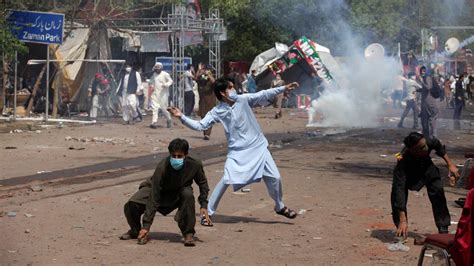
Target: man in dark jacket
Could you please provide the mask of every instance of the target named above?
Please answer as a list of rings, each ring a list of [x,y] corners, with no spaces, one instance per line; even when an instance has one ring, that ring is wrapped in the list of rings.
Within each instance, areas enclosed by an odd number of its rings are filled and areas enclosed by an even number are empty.
[[[140,87],[142,82],[140,74],[137,71],[133,70],[130,64],[127,64],[124,75],[121,79],[119,85],[117,89],[117,94],[121,99],[122,108],[123,124],[134,124],[135,121],[141,121],[140,116],[138,112],[138,99],[136,94]]]
[[[148,241],[148,233],[153,222],[156,211],[166,216],[178,207],[175,219],[183,235],[185,246],[195,246],[193,238],[195,231],[194,229],[196,221],[194,196],[192,186],[193,180],[198,185],[200,192],[198,199],[201,208],[200,213],[211,223],[207,210],[209,188],[202,164],[200,161],[188,156],[189,143],[186,140],[177,138],[172,141],[168,147],[170,156],[160,161],[152,177],[140,184],[139,191],[135,193],[125,205],[124,210],[127,221],[130,226],[130,230],[119,238],[123,240],[138,239],[138,244],[146,244]],[[144,214],[142,219],[143,225],[140,222],[140,216]]]
[[[461,116],[461,112],[465,103],[465,98],[464,93],[465,95],[464,84],[464,74],[461,74],[455,84],[455,91],[453,99],[454,99],[454,112],[453,119],[455,120],[459,120]]]
[[[433,163],[430,156],[430,151],[435,150],[437,155],[443,158],[447,165],[450,173],[449,177],[451,185],[454,185],[456,180],[459,176],[458,169],[451,161],[446,153],[446,149],[437,138],[425,138],[422,134],[415,132],[411,132],[404,140],[405,147],[398,156],[398,161],[393,174],[393,180],[391,196],[392,214],[393,221],[397,228],[396,236],[400,236],[407,237],[408,229],[407,208],[408,190],[414,190],[419,191],[423,186],[427,186],[428,196],[431,203],[436,225],[440,233],[447,233],[451,221],[447,205],[442,182],[439,170]]]

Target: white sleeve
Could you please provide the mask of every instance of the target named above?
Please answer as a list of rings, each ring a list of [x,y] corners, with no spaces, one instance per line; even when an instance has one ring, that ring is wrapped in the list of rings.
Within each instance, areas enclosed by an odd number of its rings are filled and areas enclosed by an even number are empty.
[[[136,87],[140,87],[142,83],[141,76],[137,71],[136,73],[136,77],[138,86]]]
[[[260,91],[256,93],[245,94],[240,96],[240,97],[244,97],[248,99],[248,102],[251,107],[254,107],[260,105],[267,105],[272,103],[276,95],[277,95],[284,92],[285,88],[285,86],[281,86],[279,87],[273,88],[265,90]]]
[[[205,117],[200,120],[201,121],[194,120],[183,115],[181,117],[181,122],[187,127],[194,130],[199,131],[203,131],[209,128],[217,122],[214,118],[212,110],[207,113]]]

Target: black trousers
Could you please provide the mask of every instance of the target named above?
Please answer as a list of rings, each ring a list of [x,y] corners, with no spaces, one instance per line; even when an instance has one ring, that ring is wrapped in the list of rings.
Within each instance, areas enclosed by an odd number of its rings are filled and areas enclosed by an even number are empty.
[[[428,195],[430,201],[432,206],[432,210],[436,226],[439,228],[444,227],[450,226],[451,220],[444,192],[443,185],[439,172],[439,170],[436,166],[432,165],[424,172],[425,177],[413,176],[408,176],[407,179],[416,179],[423,178],[426,180],[425,185],[427,189]],[[398,228],[400,221],[399,209],[394,206],[395,192],[392,188],[391,200],[392,210],[392,217],[394,223]],[[409,187],[405,186],[407,187],[403,196],[405,197],[405,202],[408,202],[408,191]],[[397,169],[394,171],[394,175],[401,173]],[[408,217],[408,210],[405,215]]]
[[[183,235],[190,234],[195,234],[194,228],[196,223],[195,208],[195,201],[193,193],[192,187],[183,187],[179,193],[179,199],[178,203],[174,206],[167,206],[159,207],[157,211],[164,215],[168,214],[177,208],[179,208],[174,218],[178,225]],[[124,212],[132,234],[138,234],[138,233],[142,227],[141,218],[146,209],[146,205],[145,204],[129,201],[124,205]]]
[[[195,102],[195,96],[193,91],[186,91],[184,95],[184,113],[186,116],[190,116],[194,108]]]
[[[456,99],[454,101],[454,112],[453,119],[458,120],[460,119],[462,110],[464,105],[464,102],[462,100]]]

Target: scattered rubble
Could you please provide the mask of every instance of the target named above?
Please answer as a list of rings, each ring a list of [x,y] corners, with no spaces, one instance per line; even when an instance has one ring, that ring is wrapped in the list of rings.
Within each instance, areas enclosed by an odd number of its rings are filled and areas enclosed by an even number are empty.
[[[43,187],[40,185],[32,185],[28,187],[30,190],[34,192],[38,192],[43,191]]]
[[[125,138],[115,138],[95,137],[90,138],[88,137],[82,137],[78,138],[76,137],[66,136],[65,139],[67,141],[74,141],[84,143],[102,143],[115,145],[116,144],[124,144],[135,145],[135,143],[133,139]]]

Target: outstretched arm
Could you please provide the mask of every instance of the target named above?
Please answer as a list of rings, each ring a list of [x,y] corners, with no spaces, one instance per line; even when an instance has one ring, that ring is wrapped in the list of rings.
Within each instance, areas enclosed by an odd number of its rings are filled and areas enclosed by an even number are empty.
[[[451,161],[446,152],[446,147],[436,138],[434,137],[431,139],[433,147],[435,150],[437,155],[441,157],[446,162],[449,172],[450,185],[453,186],[455,185],[456,181],[459,177],[459,174],[457,166]]]
[[[198,131],[203,131],[209,128],[217,122],[214,118],[212,114],[212,109],[211,111],[207,113],[205,117],[199,121],[194,120],[185,116],[178,108],[174,107],[171,107],[167,108],[168,112],[173,116],[179,118],[184,125],[191,129]]]
[[[251,94],[247,94],[244,96],[248,98],[248,102],[251,107],[254,107],[260,105],[267,105],[273,102],[274,97],[279,94],[282,93],[287,93],[292,90],[293,90],[299,86],[298,82],[294,82],[287,84],[287,85],[261,91],[256,93]]]
[[[442,156],[443,159],[446,163],[448,167],[449,173],[449,177],[450,185],[453,186],[454,186],[456,182],[460,175],[457,167],[450,159],[447,154],[444,154],[444,156]]]

